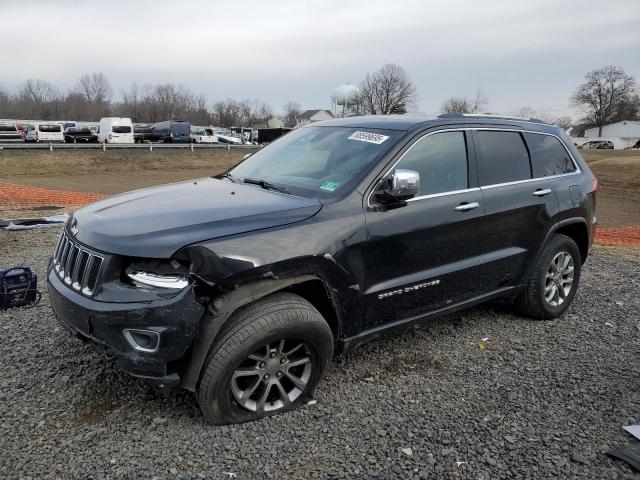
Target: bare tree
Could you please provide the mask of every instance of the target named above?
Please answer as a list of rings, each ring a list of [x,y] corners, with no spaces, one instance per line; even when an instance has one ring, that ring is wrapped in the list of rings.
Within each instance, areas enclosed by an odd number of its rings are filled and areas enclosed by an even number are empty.
[[[552,123],[555,121],[543,110],[536,109],[528,106],[524,106],[510,113],[515,116],[525,118],[536,119],[548,123]]]
[[[487,104],[488,106],[489,98],[482,93],[481,89],[477,88],[475,94],[475,95],[471,102],[472,113],[477,113],[481,111]]]
[[[475,97],[471,99],[464,97],[451,97],[445,100],[441,106],[441,113],[445,114],[448,113],[467,113],[467,114],[480,112],[484,106],[488,104],[488,98],[482,94],[481,90],[477,88]]]
[[[284,123],[285,127],[292,128],[296,126],[298,118],[302,112],[300,104],[294,101],[289,101],[283,106],[284,112]]]
[[[466,98],[462,97],[450,97],[444,101],[440,108],[440,112],[443,114],[462,113],[473,113],[471,104]]]
[[[539,112],[535,109],[528,106],[523,106],[511,113],[515,116],[526,118],[538,118],[539,114]]]
[[[77,90],[85,97],[87,101],[94,104],[101,105],[108,103],[111,99],[112,91],[110,84],[106,76],[100,72],[89,74],[85,74],[81,76],[78,83]]]
[[[5,117],[9,117],[14,115],[14,100],[12,96],[4,89],[0,88],[0,116]]]
[[[60,106],[59,104],[60,96],[57,90],[51,83],[37,79],[27,79],[19,89],[16,99],[17,103],[19,103],[21,116],[32,119],[35,118],[47,120],[53,119],[57,116]]]
[[[271,106],[265,102],[261,102],[260,105],[258,112],[259,119],[262,124],[267,124],[267,123],[270,119],[274,117],[274,112]]]
[[[615,116],[618,108],[626,99],[635,94],[636,88],[634,77],[625,73],[621,68],[610,65],[588,72],[585,76],[585,82],[579,86],[570,99],[572,105],[581,109],[586,113],[585,121],[597,127],[601,137],[603,126],[611,122]]]
[[[186,86],[169,83],[140,86],[134,82],[128,91],[122,92],[118,101],[112,101],[112,90],[106,77],[100,73],[83,75],[73,89],[62,96],[52,84],[45,81],[30,79],[23,83],[18,92],[13,94],[0,90],[0,116],[30,119],[55,120],[70,119],[84,121],[94,121],[113,112],[132,119],[135,123],[151,123],[171,119],[187,120],[197,124],[215,124],[226,127],[237,126],[254,126],[266,123],[273,115],[273,109],[269,104],[256,100],[247,100],[239,101],[231,99],[216,102],[211,106],[205,94],[195,94]]]
[[[142,115],[139,89],[137,83],[133,82],[128,92],[122,92],[122,101],[118,107],[118,111],[120,115],[127,116],[127,115],[131,118],[133,122],[140,122]]]
[[[640,93],[634,93],[636,94],[631,94],[623,98],[616,107],[616,112],[611,121],[614,122],[628,120],[640,120]]]
[[[360,98],[355,101],[354,109],[362,109],[363,113],[374,114],[400,114],[405,113],[414,106],[417,96],[417,91],[404,69],[396,64],[387,64],[375,72],[367,74],[361,84]]]
[[[193,111],[192,115],[188,115],[192,121],[198,124],[204,125],[208,125],[210,122],[210,114],[207,106],[208,102],[207,98],[203,93],[194,97],[193,102]]]
[[[563,116],[556,118],[552,123],[560,128],[565,131],[572,127],[573,125],[573,121],[571,117],[567,116]]]

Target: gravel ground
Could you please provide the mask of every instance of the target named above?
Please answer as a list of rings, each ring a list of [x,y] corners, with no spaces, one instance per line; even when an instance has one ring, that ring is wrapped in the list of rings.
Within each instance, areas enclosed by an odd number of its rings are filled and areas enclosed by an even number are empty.
[[[52,317],[46,292],[37,308],[0,312],[0,478],[183,478],[187,479],[262,478],[462,478],[485,479],[545,478],[640,478],[625,464],[606,455],[609,450],[632,440],[620,426],[640,422],[640,294],[640,260],[637,249],[621,256],[615,249],[598,249],[586,266],[581,290],[569,313],[556,322],[535,322],[521,318],[500,305],[478,308],[431,322],[413,331],[371,342],[347,357],[341,365],[335,360],[317,392],[316,401],[295,412],[244,425],[217,428],[205,425],[190,394],[182,393],[172,400],[161,399],[143,382],[125,375],[110,361],[64,333]],[[58,230],[0,233],[0,257],[4,265],[28,264],[36,268],[42,287],[47,263]],[[488,336],[484,350],[477,342]]]

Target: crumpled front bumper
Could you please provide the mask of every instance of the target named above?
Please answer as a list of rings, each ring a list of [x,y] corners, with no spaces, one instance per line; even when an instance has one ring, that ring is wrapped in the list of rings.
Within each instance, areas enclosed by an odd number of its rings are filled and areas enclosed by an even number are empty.
[[[191,288],[186,288],[171,299],[160,298],[147,302],[129,303],[100,302],[84,296],[74,291],[64,284],[54,271],[48,269],[48,287],[50,302],[54,313],[63,326],[82,339],[91,341],[104,348],[106,352],[114,356],[122,369],[131,375],[145,378],[161,389],[169,389],[179,386],[180,378],[176,372],[169,371],[168,364],[184,357],[195,338],[205,309],[195,298]],[[126,329],[152,330],[158,332],[160,338],[157,350],[153,352],[143,352],[135,349],[127,340],[123,332]]]

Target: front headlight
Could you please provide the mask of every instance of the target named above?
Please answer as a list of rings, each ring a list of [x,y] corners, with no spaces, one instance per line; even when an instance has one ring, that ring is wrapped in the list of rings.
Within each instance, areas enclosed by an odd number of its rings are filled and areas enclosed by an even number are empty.
[[[189,285],[188,277],[181,275],[163,275],[142,271],[134,271],[136,272],[126,274],[132,280],[133,284],[139,287],[150,287],[174,289],[182,289]]]

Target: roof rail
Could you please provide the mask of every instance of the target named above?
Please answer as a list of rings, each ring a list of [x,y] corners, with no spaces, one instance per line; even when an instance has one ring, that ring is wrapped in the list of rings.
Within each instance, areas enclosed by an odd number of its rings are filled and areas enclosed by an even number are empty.
[[[438,118],[463,118],[467,117],[488,118],[496,118],[516,120],[522,121],[526,121],[538,123],[547,123],[542,120],[528,117],[524,117],[505,115],[496,114],[488,113],[446,113],[438,116]]]

